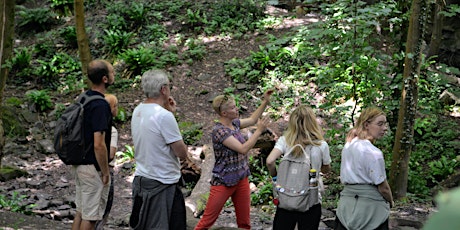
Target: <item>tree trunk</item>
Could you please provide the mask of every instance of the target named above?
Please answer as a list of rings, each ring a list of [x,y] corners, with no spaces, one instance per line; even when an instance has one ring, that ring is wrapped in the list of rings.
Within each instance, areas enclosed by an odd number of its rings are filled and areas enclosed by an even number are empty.
[[[85,27],[84,4],[84,0],[75,0],[74,2],[75,16],[76,30],[78,46],[79,53],[81,64],[83,76],[86,76],[89,62],[92,60],[89,46],[89,42]],[[89,84],[89,81],[87,81],[87,84]]]
[[[0,6],[1,10],[0,15],[1,24],[0,35],[0,91],[0,106],[3,101],[3,95],[9,70],[8,68],[3,67],[7,60],[11,58],[13,50],[14,26],[15,4],[15,0],[0,0]],[[2,167],[3,147],[4,149],[5,140],[3,124],[2,120],[3,118],[3,113],[1,108],[0,111],[0,168]]]
[[[444,15],[439,13],[445,9],[445,1],[443,0],[436,0],[436,4],[434,9],[433,26],[433,30],[431,35],[431,39],[429,47],[428,57],[434,56],[439,54],[440,47],[442,39],[442,31],[444,19]]]
[[[426,0],[414,0],[412,3],[406,47],[405,63],[403,77],[403,84],[401,96],[400,107],[398,115],[398,121],[393,150],[393,157],[390,172],[389,182],[392,189],[394,198],[399,199],[406,196],[407,190],[407,183],[409,164],[409,160],[413,142],[414,126],[417,106],[418,94],[418,88],[417,84],[419,76],[422,57],[424,27],[426,22],[428,8],[428,4]]]

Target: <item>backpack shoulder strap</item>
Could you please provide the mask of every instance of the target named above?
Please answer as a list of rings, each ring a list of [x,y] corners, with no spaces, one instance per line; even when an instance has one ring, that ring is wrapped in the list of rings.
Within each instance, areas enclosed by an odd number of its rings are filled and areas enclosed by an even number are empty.
[[[104,99],[105,101],[104,97],[103,97],[99,95],[94,95],[90,96],[85,93],[87,92],[84,92],[82,93],[78,96],[77,101],[78,102],[84,106],[90,102],[94,100]],[[85,100],[83,101],[85,102],[81,103],[83,99]]]
[[[296,147],[297,147],[301,148],[304,155],[309,163],[311,164],[311,150],[312,146],[310,144],[309,148],[310,146],[310,150],[307,154],[306,147],[305,149],[302,145],[298,144],[295,144],[297,145],[292,146],[283,157],[284,158],[288,157],[293,151]]]

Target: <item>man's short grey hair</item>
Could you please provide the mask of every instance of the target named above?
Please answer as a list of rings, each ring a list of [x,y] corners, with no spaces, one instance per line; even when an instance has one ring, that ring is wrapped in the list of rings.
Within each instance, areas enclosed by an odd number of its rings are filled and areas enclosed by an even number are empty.
[[[166,71],[158,69],[153,69],[144,73],[142,77],[142,88],[144,93],[147,98],[156,98],[160,96],[161,87],[169,83],[169,80],[170,76]]]

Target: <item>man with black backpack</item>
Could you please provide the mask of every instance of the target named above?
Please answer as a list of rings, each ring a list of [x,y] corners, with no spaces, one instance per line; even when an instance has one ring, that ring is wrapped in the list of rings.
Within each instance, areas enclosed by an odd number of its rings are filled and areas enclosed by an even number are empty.
[[[110,176],[108,162],[109,162],[108,147],[110,147],[112,115],[110,107],[108,103],[104,98],[104,94],[108,86],[114,83],[114,70],[112,65],[104,60],[93,60],[88,67],[88,77],[92,84],[90,89],[84,93],[89,97],[101,97],[103,100],[93,100],[84,106],[84,113],[83,117],[84,121],[84,145],[87,150],[83,152],[85,156],[82,163],[77,165],[72,166],[75,174],[76,194],[76,214],[72,226],[72,230],[83,229],[94,229],[97,220],[101,220],[104,213],[110,186]],[[84,104],[84,101],[79,102]]]

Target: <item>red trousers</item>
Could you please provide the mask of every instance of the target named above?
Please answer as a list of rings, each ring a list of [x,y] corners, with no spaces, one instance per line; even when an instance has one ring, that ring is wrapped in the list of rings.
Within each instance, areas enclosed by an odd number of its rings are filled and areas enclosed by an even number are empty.
[[[219,216],[222,209],[229,197],[231,197],[235,208],[236,217],[238,228],[247,229],[251,229],[250,222],[250,191],[248,178],[247,177],[239,181],[237,185],[231,187],[227,187],[222,185],[218,186],[211,186],[210,193],[203,215],[199,222],[195,228],[195,230],[207,229],[211,228]]]

